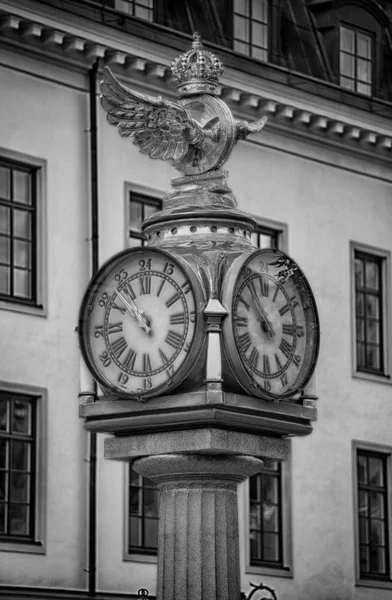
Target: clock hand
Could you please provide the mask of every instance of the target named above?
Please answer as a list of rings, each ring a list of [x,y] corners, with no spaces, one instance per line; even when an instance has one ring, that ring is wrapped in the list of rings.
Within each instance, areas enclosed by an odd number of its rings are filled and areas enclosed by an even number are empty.
[[[275,334],[275,332],[269,319],[268,318],[267,314],[262,306],[258,297],[252,285],[251,285],[249,286],[248,286],[251,292],[252,297],[254,300],[256,304],[261,315],[261,321],[264,326],[265,324],[266,330],[263,327],[263,331],[268,334],[271,339]]]
[[[130,313],[132,317],[136,319],[140,327],[148,334],[151,332],[151,328],[146,321],[146,318],[142,316],[142,314],[132,299],[130,300],[130,304],[118,290],[118,296],[119,296]]]

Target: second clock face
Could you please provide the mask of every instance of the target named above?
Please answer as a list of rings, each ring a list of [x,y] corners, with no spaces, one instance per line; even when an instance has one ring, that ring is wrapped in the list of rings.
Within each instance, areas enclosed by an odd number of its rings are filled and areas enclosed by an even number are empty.
[[[304,387],[312,373],[317,358],[319,339],[319,328],[316,308],[312,293],[304,276],[294,261],[278,250],[261,250],[254,253],[245,263],[236,279],[232,301],[231,330],[236,351],[240,359],[240,368],[232,361],[233,351],[229,348],[228,359],[239,380],[248,391],[269,399],[289,398]],[[240,369],[245,366],[245,373]]]
[[[165,253],[152,249],[144,248],[127,251],[118,255],[101,268],[85,296],[81,311],[80,330],[81,347],[86,361],[94,375],[104,388],[118,395],[147,397],[170,389],[177,382],[193,346],[197,317],[197,302],[194,289],[188,274],[176,260]]]

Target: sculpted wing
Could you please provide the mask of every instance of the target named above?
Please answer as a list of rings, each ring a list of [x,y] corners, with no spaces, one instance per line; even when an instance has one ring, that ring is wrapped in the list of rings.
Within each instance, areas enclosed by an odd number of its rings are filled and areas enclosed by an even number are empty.
[[[139,146],[140,152],[147,154],[152,158],[180,161],[187,153],[190,145],[203,140],[203,133],[202,129],[185,108],[180,105],[164,100],[160,97],[155,98],[147,95],[137,93],[124,86],[117,80],[108,67],[104,68],[101,84],[101,104],[107,112],[107,119],[110,124],[117,126],[121,136],[126,137],[133,136],[133,143]]]

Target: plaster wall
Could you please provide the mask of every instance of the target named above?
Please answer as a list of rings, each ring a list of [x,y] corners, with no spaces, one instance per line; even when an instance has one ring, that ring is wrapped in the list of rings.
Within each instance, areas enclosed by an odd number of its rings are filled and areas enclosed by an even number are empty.
[[[88,179],[87,99],[84,93],[61,84],[62,74],[56,71],[59,83],[43,79],[49,73],[46,67],[34,64],[35,70],[19,72],[17,62],[0,67],[0,120],[2,124],[0,145],[22,155],[26,154],[46,161],[46,186],[47,286],[47,317],[0,310],[0,353],[1,357],[0,379],[6,382],[39,386],[47,389],[47,451],[46,528],[45,555],[14,552],[0,552],[0,581],[9,585],[44,586],[75,588],[84,587],[86,499],[86,434],[78,417],[78,350],[75,330],[81,294],[88,280]]]

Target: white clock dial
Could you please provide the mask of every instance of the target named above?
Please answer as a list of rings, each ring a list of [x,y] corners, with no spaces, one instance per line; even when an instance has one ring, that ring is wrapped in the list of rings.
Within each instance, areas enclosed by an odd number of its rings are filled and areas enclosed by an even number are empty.
[[[190,273],[172,256],[160,250],[141,248],[126,251],[116,256],[103,266],[92,281],[82,305],[80,324],[80,337],[82,349],[86,362],[103,388],[121,396],[146,397],[166,392],[180,382],[184,364],[193,348],[197,322],[198,305],[194,290],[195,282],[190,280]]]

